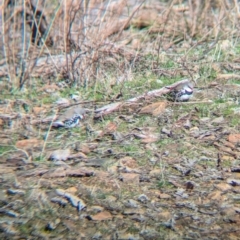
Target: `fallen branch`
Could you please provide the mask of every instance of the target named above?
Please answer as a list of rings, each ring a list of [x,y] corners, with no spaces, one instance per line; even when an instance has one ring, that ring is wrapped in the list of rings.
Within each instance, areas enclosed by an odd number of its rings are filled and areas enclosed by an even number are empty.
[[[150,91],[146,93],[141,95],[127,100],[123,102],[112,103],[102,107],[95,110],[95,114],[94,118],[99,118],[109,114],[120,109],[122,106],[130,103],[134,103],[139,101],[142,100],[146,100],[152,98],[159,97],[170,92],[173,89],[179,86],[180,85],[185,84],[190,81],[188,80],[190,79],[186,79],[179,81],[174,83],[174,84],[167,86],[164,87],[160,89]]]

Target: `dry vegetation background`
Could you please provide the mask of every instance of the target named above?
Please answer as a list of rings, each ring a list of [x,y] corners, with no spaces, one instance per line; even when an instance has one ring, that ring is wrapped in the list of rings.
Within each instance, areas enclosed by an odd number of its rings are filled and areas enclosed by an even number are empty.
[[[0,18],[0,93],[0,239],[111,239],[131,240],[170,239],[239,239],[240,209],[240,176],[239,81],[240,77],[239,4],[237,0],[87,0],[64,0],[60,1],[32,0],[2,0]],[[173,83],[186,77],[195,83],[194,100],[189,103],[168,103],[164,97],[159,100],[145,93]],[[88,116],[82,126],[72,129],[51,129],[53,119],[61,112],[77,104],[88,109]],[[101,114],[106,108],[111,110],[105,116]],[[133,101],[125,101],[140,96]]]
[[[148,70],[162,74],[168,74],[161,70],[161,62],[163,55],[169,51],[173,53],[184,51],[177,59],[181,68],[172,72],[176,75],[188,76],[199,71],[197,59],[201,58],[220,40],[229,40],[233,45],[238,37],[239,28],[238,24],[239,8],[237,1],[141,1],[134,0],[130,1],[72,1],[61,1],[57,2],[41,1],[10,1],[2,1],[1,24],[1,31],[3,35],[1,46],[1,60],[0,77],[7,77],[11,86],[21,87],[32,77],[40,77],[46,80],[52,77],[65,78],[71,83],[81,86],[88,84],[94,84],[96,80],[101,81],[105,76],[105,71],[114,72],[115,78],[131,78],[131,72],[140,70],[147,65]],[[203,43],[203,54],[189,58],[188,52]],[[145,57],[150,55],[154,56],[152,61]],[[147,29],[142,34],[140,29]]]

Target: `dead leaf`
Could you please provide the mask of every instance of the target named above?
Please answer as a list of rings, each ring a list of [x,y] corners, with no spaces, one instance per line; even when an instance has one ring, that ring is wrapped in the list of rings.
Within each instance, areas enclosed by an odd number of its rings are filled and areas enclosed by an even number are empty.
[[[89,154],[91,151],[88,145],[84,144],[82,144],[79,149],[80,151],[81,152],[85,154]]]
[[[124,183],[137,184],[138,184],[140,180],[139,175],[140,174],[132,173],[122,173],[121,176],[121,178]]]
[[[34,139],[26,139],[17,141],[16,146],[17,148],[26,149],[38,147],[41,147],[43,145],[44,141],[42,140],[37,139],[33,138]]]
[[[66,192],[71,193],[76,193],[78,191],[76,187],[71,187],[67,189],[66,188]]]
[[[161,221],[166,220],[164,221],[171,219],[172,215],[169,211],[164,211],[159,213],[158,214],[158,219]]]
[[[81,152],[79,152],[75,154],[72,154],[67,158],[71,159],[80,158],[87,159],[88,158],[87,155]]]
[[[141,143],[152,143],[157,141],[160,139],[157,137],[148,137],[143,139],[142,138]]]
[[[105,132],[110,133],[115,132],[117,128],[117,125],[113,122],[109,122],[111,123],[108,123],[105,129]]]
[[[220,190],[220,191],[225,192],[231,189],[232,188],[229,184],[225,183],[220,183],[215,186],[215,187]]]
[[[36,116],[37,115],[44,113],[46,110],[46,108],[42,107],[33,107],[33,112]]]
[[[142,108],[140,112],[142,114],[149,114],[147,113],[154,115],[152,116],[157,116],[163,113],[164,112],[167,105],[167,102],[155,102],[157,103],[153,103]]]
[[[217,190],[212,192],[207,196],[212,200],[217,201],[223,200],[222,199],[222,192]]]
[[[105,134],[109,134],[115,132],[117,128],[117,125],[115,123],[111,122],[109,123],[108,123],[106,127],[101,131],[99,132],[98,136],[101,137],[105,135]]]
[[[228,137],[228,141],[232,143],[236,143],[240,142],[240,134],[230,134]]]
[[[226,80],[233,79],[240,79],[240,75],[236,74],[218,74],[217,77],[218,81],[220,79]]]
[[[171,197],[171,195],[163,193],[160,193],[158,197],[161,199],[170,199]]]
[[[126,166],[131,168],[135,168],[138,167],[137,161],[131,157],[130,156],[126,156],[126,157],[119,159],[119,162],[121,166]]]
[[[97,215],[91,216],[91,220],[98,221],[108,220],[112,219],[112,217],[111,213],[107,212],[108,211],[104,211],[102,212],[95,214]]]

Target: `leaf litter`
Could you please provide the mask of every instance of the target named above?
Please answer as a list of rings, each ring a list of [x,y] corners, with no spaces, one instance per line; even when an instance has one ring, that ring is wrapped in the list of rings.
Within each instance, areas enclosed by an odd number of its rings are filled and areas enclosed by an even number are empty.
[[[164,97],[167,90],[165,86],[159,90],[152,90],[124,101],[109,104],[81,103],[86,108],[96,109],[93,116],[88,116],[81,126],[71,129],[50,129],[49,125],[56,117],[56,111],[75,103],[68,99],[55,97],[54,104],[40,104],[33,102],[18,101],[5,104],[0,113],[0,121],[2,145],[0,156],[1,169],[0,208],[1,221],[0,226],[2,239],[16,237],[25,238],[61,238],[112,239],[238,239],[240,218],[239,196],[240,192],[239,142],[240,130],[237,121],[240,116],[234,113],[239,92],[234,85],[227,87],[225,83],[233,79],[238,80],[239,74],[225,73],[227,68],[240,70],[236,66],[229,66],[225,63],[221,63],[221,68],[207,88],[205,80],[199,82],[198,90],[193,101],[188,103],[166,103]],[[159,69],[159,63],[155,71],[160,71],[159,76],[168,76],[168,78],[185,75],[186,70]],[[56,84],[46,85],[41,91],[52,94],[61,91]],[[149,31],[161,31],[161,25],[158,21]],[[175,15],[170,14],[174,18],[185,10],[174,8]],[[26,106],[31,108],[33,104],[33,116],[25,111]],[[47,161],[48,152],[55,161]],[[163,97],[155,102],[152,97]],[[144,19],[143,11],[138,19]],[[179,28],[186,26],[180,21]],[[175,29],[168,27],[169,32]],[[33,129],[26,129],[30,125]]]

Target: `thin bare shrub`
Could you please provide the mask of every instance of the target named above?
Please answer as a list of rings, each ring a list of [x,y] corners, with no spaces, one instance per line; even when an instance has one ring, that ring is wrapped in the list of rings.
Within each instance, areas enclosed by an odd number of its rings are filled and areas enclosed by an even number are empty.
[[[166,2],[142,0],[133,1],[121,0],[81,0],[63,0],[58,3],[54,3],[44,0],[28,0],[24,1],[8,0],[4,2],[1,17],[1,24],[3,48],[1,52],[2,65],[0,69],[0,76],[7,76],[12,86],[22,88],[29,78],[34,77],[65,79],[70,85],[85,86],[92,85],[99,79],[105,78],[107,73],[121,77],[134,70],[144,70],[144,65],[153,70],[159,68],[161,53],[171,48],[175,49],[183,42],[187,41],[191,48],[205,41],[218,41],[219,39],[234,38],[238,37],[237,23],[239,15],[238,5],[237,1],[218,0],[212,1],[189,0],[189,1],[174,0]],[[137,47],[133,45],[135,39],[134,31],[128,31],[129,27],[140,28],[148,28]],[[146,57],[149,53],[158,56],[149,66],[149,61]],[[155,37],[149,41],[151,35]],[[191,70],[186,70],[186,75]]]

